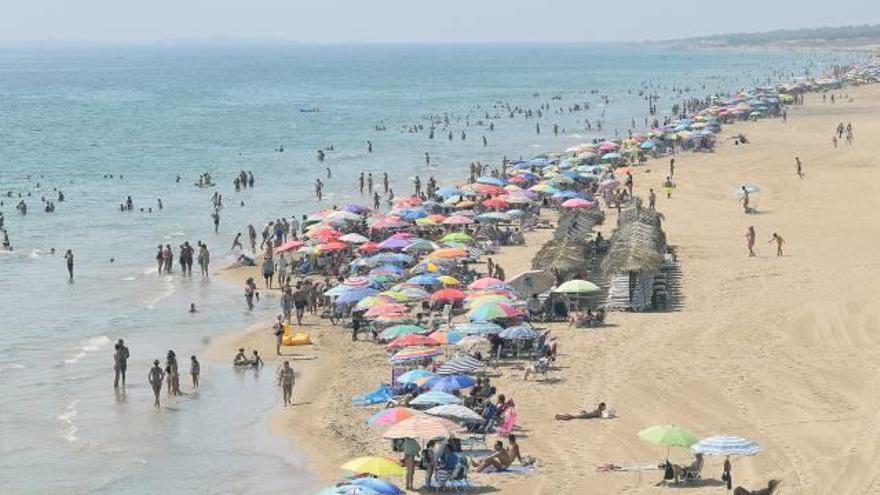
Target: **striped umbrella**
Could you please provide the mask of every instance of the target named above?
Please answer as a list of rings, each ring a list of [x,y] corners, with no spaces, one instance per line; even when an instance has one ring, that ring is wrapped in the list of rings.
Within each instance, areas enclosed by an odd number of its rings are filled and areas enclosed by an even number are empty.
[[[443,354],[443,352],[435,348],[407,348],[395,353],[390,359],[391,364],[400,364],[408,362],[430,359]]]
[[[390,439],[409,438],[423,439],[446,438],[464,432],[464,428],[449,420],[438,417],[420,415],[400,422],[394,425],[387,431],[382,436]]]
[[[483,419],[479,414],[468,408],[460,405],[452,404],[447,405],[435,406],[425,411],[425,413],[434,416],[446,417],[466,421],[480,421]]]
[[[728,456],[733,455],[745,455],[750,456],[759,453],[762,449],[757,442],[736,436],[720,435],[703,439],[690,447],[694,452],[703,454]]]
[[[472,374],[481,370],[485,366],[482,362],[468,355],[460,355],[442,364],[437,370],[437,374],[443,375]]]
[[[392,425],[424,413],[410,408],[393,407],[395,408],[384,409],[372,415],[367,421],[371,426],[383,426]]]
[[[443,331],[435,331],[427,337],[432,340],[437,344],[455,344],[459,342],[464,336],[463,334],[455,332]]]
[[[502,339],[513,340],[531,340],[536,339],[539,335],[536,331],[529,327],[522,325],[518,326],[510,327],[502,331],[499,335]]]

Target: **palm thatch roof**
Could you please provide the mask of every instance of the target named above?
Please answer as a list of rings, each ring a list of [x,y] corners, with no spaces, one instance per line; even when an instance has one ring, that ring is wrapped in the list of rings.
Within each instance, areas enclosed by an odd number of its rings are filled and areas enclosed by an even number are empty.
[[[604,212],[597,208],[585,209],[573,209],[563,210],[559,216],[557,229],[554,233],[554,238],[573,238],[582,240],[586,242],[592,232],[593,228],[604,221]]]
[[[536,270],[544,270],[553,274],[559,279],[566,280],[573,278],[578,274],[584,273],[588,268],[590,260],[590,252],[586,244],[583,240],[571,238],[554,238],[549,241],[537,252],[532,261],[532,268]]]
[[[666,250],[666,238],[661,226],[662,215],[654,211],[643,208],[640,200],[636,200],[626,209],[621,212],[617,228],[611,238],[607,255],[602,264],[603,269],[606,275],[617,273],[638,272],[657,272],[661,268]]]

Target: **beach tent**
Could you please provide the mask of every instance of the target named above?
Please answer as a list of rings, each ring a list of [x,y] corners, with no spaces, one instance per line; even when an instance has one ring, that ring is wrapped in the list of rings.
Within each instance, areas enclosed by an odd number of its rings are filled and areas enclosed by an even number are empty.
[[[353,404],[359,406],[363,406],[388,402],[394,397],[390,387],[384,384],[382,384],[374,391],[355,396],[352,400]]]

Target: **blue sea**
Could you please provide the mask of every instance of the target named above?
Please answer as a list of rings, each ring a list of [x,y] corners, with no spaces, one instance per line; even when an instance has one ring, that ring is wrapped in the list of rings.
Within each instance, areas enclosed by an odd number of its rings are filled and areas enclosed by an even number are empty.
[[[146,380],[149,363],[174,348],[185,371],[189,354],[201,354],[207,340],[269,320],[277,310],[270,300],[248,313],[240,289],[218,280],[155,274],[155,245],[207,242],[214,272],[230,261],[233,235],[282,216],[299,216],[330,205],[362,200],[355,183],[360,172],[389,173],[397,197],[412,191],[411,177],[435,175],[442,183],[465,177],[470,161],[492,162],[561,150],[593,138],[624,136],[634,123],[643,130],[649,107],[644,94],[658,94],[658,116],[666,115],[679,99],[781,82],[857,58],[853,55],[807,52],[684,51],[638,45],[258,46],[65,46],[53,45],[0,46],[0,206],[14,251],[0,251],[0,474],[3,493],[306,493],[318,486],[297,446],[269,434],[265,417],[279,401],[270,365],[261,375],[235,373],[227,364],[203,361],[202,388],[195,394],[184,384],[186,395],[156,412]],[[113,393],[113,342],[123,337],[132,351],[126,393]],[[236,193],[231,182],[240,169],[254,172],[256,187]],[[224,196],[219,235],[213,233],[211,196],[216,191]],[[75,279],[69,283],[62,254],[69,248],[76,254]],[[509,108],[536,109],[549,103],[541,117],[510,116]],[[56,200],[56,188],[65,194],[54,213],[43,213],[41,198]],[[315,202],[313,183],[319,177],[326,183],[324,202]],[[193,184],[206,171],[219,185],[200,189]],[[122,213],[118,207],[130,194],[136,210]],[[427,135],[431,116],[441,122],[432,140]],[[22,199],[28,204],[28,215],[19,215],[14,206]],[[331,147],[323,164],[316,160],[316,150]],[[590,110],[569,112],[569,107],[586,102]],[[195,303],[201,312],[190,316],[188,304]]]

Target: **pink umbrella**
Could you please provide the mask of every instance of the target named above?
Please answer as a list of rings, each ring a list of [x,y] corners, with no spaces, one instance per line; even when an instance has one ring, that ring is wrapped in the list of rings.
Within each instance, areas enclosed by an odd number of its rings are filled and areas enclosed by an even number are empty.
[[[563,202],[561,205],[564,208],[592,208],[596,206],[596,203],[580,198],[573,198]]]
[[[360,288],[367,287],[371,285],[371,280],[366,277],[358,276],[354,276],[356,277],[351,277],[342,282],[342,285],[349,287],[353,287]]]
[[[475,281],[468,285],[468,288],[472,290],[480,290],[495,286],[501,285],[505,282],[496,278],[488,277],[484,277]]]
[[[603,152],[612,151],[616,150],[618,147],[618,145],[612,142],[608,141],[604,141],[599,145],[598,150]]]
[[[462,215],[453,215],[443,220],[442,224],[453,225],[460,225],[471,224],[475,221],[466,216]]]
[[[281,246],[275,250],[276,253],[280,253],[292,250],[296,250],[306,244],[301,241],[295,240],[291,240]]]

